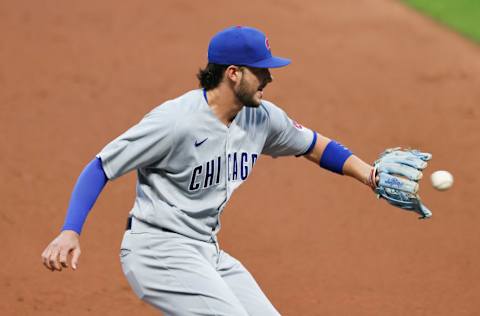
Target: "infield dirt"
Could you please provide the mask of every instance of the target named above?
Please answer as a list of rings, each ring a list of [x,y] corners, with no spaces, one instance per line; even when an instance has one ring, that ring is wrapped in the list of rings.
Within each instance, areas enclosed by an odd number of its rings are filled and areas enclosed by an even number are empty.
[[[221,246],[246,265],[282,315],[478,315],[480,308],[480,211],[478,167],[480,136],[480,49],[475,45],[395,1],[356,0],[298,1],[275,0],[231,2],[223,1],[24,1],[0,1],[0,124],[1,146],[0,165],[1,183],[0,235],[4,253],[0,270],[0,315],[158,315],[154,309],[136,299],[121,271],[118,254],[127,214],[134,200],[134,173],[108,184],[87,221],[81,240],[83,252],[77,272],[49,273],[41,263],[40,254],[61,227],[72,187],[85,164],[108,142],[135,123],[153,107],[197,86],[195,72],[205,65],[208,39],[219,30],[230,25],[251,25],[267,32],[274,54],[293,59],[291,66],[272,71],[276,81],[267,88],[264,96],[285,109],[295,120],[343,143],[368,162],[389,146],[412,146],[434,154],[421,189],[422,198],[435,214],[430,221],[418,221],[415,214],[403,212],[375,199],[369,189],[350,179],[331,174],[300,158],[260,159],[251,177],[234,196],[222,217]],[[457,181],[451,190],[439,194],[427,182],[429,174],[438,168],[451,171]]]

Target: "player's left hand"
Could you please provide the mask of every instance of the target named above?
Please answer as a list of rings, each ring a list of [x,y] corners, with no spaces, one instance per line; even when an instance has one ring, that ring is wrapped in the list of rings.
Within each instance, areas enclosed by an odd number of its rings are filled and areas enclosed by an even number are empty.
[[[375,177],[375,184],[374,191],[379,198],[383,198],[392,205],[406,210],[413,211],[421,215],[420,219],[432,217],[432,213],[422,202],[418,194],[419,186],[418,182],[423,176],[422,172],[427,166],[427,161],[432,158],[432,154],[409,149],[396,148],[392,148],[384,151],[375,162],[373,174]]]

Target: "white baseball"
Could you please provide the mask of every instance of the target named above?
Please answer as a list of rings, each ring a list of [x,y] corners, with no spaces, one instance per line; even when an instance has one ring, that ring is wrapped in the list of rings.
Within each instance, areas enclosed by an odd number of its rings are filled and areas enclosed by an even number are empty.
[[[452,175],[450,172],[443,170],[433,172],[430,178],[433,186],[433,187],[441,191],[449,189],[453,184],[454,180]]]

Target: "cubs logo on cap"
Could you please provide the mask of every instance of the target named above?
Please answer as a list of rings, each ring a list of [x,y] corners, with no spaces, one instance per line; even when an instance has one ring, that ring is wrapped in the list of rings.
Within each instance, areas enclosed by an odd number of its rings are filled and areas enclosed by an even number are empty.
[[[276,56],[272,56],[269,40],[264,33],[257,29],[245,26],[235,26],[223,30],[216,34],[210,41],[208,49],[208,62],[223,65],[233,65],[246,66],[258,68],[277,68],[285,66],[292,62],[288,59]]]

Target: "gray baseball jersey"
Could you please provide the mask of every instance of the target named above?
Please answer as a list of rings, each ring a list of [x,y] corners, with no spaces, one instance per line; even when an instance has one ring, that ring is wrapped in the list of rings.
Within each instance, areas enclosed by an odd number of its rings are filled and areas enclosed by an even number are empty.
[[[270,102],[264,100],[258,108],[243,107],[229,126],[224,125],[214,114],[207,103],[202,89],[189,92],[175,99],[168,101],[152,110],[139,123],[111,142],[96,156],[101,159],[106,176],[112,180],[136,168],[138,174],[136,199],[131,213],[137,218],[147,223],[193,238],[206,241],[216,240],[216,235],[220,228],[220,215],[231,195],[248,177],[260,154],[274,156],[301,155],[313,148],[316,138],[313,131],[301,126],[289,118],[285,112]]]

